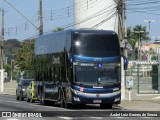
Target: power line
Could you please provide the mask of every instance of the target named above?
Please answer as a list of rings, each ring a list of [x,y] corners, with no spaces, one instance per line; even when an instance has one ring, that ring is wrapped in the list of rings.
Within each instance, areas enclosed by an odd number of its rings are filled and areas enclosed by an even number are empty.
[[[16,8],[10,3],[6,0],[4,0],[4,1],[14,8],[17,12],[27,20],[31,25],[37,29],[37,27],[25,16]]]

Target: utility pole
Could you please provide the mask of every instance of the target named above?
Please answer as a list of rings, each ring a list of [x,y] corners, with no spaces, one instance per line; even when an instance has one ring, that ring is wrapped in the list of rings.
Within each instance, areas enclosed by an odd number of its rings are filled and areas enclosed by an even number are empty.
[[[39,15],[40,19],[40,24],[39,31],[39,35],[43,35],[43,20],[42,7],[42,0],[39,1],[40,5],[39,3],[40,7],[39,10],[39,14],[40,16]]]
[[[4,11],[5,10],[1,9],[2,17],[2,25],[1,34],[1,38],[0,51],[0,62],[1,60],[0,64],[1,62],[0,68],[1,66],[0,71],[1,74],[0,75],[0,84],[1,82],[0,89],[1,87],[0,92],[3,92],[4,88],[4,71],[3,67],[4,57]]]
[[[3,69],[3,65],[4,55],[3,47],[4,49],[4,10],[2,8],[2,26],[1,33],[2,31],[1,40],[1,69]]]
[[[120,0],[118,1],[114,0],[115,2],[116,4],[117,2],[118,17],[118,22],[119,20],[118,25],[118,34],[121,45],[119,46],[121,46],[122,54],[125,54],[125,36],[126,38],[125,34],[126,30],[125,32],[125,0]],[[124,60],[121,56],[121,99],[124,100],[125,100],[125,77],[124,64]]]

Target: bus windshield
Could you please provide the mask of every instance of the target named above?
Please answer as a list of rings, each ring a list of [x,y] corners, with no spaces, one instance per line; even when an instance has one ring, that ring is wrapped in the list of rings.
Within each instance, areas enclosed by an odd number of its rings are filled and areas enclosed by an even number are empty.
[[[76,33],[78,34],[74,34],[73,37],[74,41],[73,42],[73,54],[78,55],[92,57],[106,57],[119,56],[120,54],[120,49],[119,42],[118,38],[116,34],[100,34],[84,33]]]
[[[84,65],[84,62],[83,65],[75,65],[74,67],[75,73],[74,78],[74,82],[78,84],[91,85],[111,85],[119,83],[119,67],[115,65],[105,64],[94,64]]]

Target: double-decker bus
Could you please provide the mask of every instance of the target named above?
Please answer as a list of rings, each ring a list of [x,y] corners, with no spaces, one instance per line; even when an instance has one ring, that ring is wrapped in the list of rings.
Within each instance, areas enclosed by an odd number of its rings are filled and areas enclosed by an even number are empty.
[[[56,103],[55,102],[59,103],[61,107],[65,107],[67,108],[71,106],[77,105],[96,104],[100,104],[100,107],[105,108],[112,108],[112,104],[120,104],[121,98],[121,56],[120,45],[119,40],[117,35],[114,31],[98,30],[81,30],[67,30],[59,32],[52,33],[47,35],[42,35],[37,38],[35,42],[35,63],[36,69],[35,71],[37,84],[36,85],[37,91],[36,95],[40,98],[40,103],[44,105],[50,102]],[[127,60],[123,57],[125,59],[124,68],[126,68],[127,64]]]

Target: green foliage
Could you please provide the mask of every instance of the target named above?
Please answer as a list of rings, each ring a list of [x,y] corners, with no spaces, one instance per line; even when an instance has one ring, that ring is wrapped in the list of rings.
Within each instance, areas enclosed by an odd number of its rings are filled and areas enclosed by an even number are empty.
[[[145,26],[137,25],[133,28],[129,27],[128,26],[127,31],[128,43],[131,45],[132,49],[135,49],[135,46],[139,39],[139,35],[140,34],[135,33],[135,31],[144,31],[144,32],[143,34],[142,32],[140,37],[141,37],[140,41],[141,39],[140,43],[141,41],[145,41],[149,40],[148,32],[146,32],[146,27]]]
[[[7,60],[8,64],[12,63],[11,62],[11,57],[13,59],[15,54],[17,51],[21,46],[21,42],[16,39],[10,39],[6,41],[5,42],[4,49],[5,55],[5,57],[7,57],[8,62]]]
[[[128,43],[131,45],[132,49],[132,54],[131,52],[132,59],[136,59],[137,57],[138,52],[137,52],[136,48],[136,44],[139,40],[139,34],[134,32],[137,31],[144,31],[144,32],[140,34],[140,41],[141,39],[140,44],[142,41],[146,41],[149,40],[149,36],[147,35],[150,33],[146,32],[146,27],[141,25],[136,25],[134,28],[128,27],[127,30]]]
[[[156,56],[152,56],[151,60],[156,60],[158,58]]]
[[[14,64],[18,67],[20,71],[31,70],[35,69],[34,68],[34,40],[30,40],[25,42],[24,42],[21,48],[19,48],[16,54],[16,56]]]
[[[57,28],[53,30],[53,32],[57,32],[62,31],[65,29],[61,27],[57,27]]]

